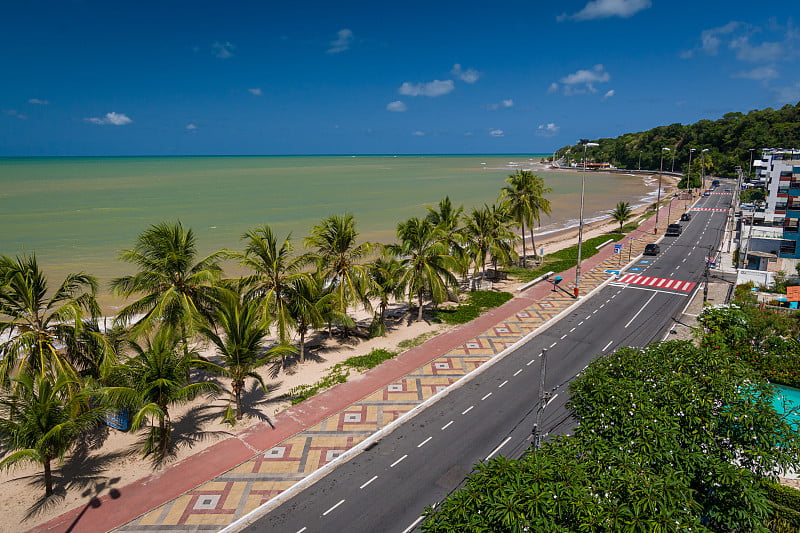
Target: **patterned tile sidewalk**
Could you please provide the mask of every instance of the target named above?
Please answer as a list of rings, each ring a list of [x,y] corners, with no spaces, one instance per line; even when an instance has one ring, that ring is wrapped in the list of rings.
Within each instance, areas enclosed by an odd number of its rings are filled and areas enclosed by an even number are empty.
[[[559,291],[551,291],[548,284],[541,284],[493,311],[476,332],[472,330],[458,345],[437,349],[435,339],[420,347],[433,360],[389,377],[384,385],[373,392],[363,391],[352,403],[341,406],[337,412],[325,416],[323,407],[322,420],[278,441],[275,433],[263,428],[237,436],[239,442],[229,444],[228,467],[219,456],[227,451],[221,448],[205,456],[222,460],[220,473],[194,483],[195,487],[163,503],[169,496],[163,497],[157,506],[141,503],[140,516],[120,526],[121,521],[113,525],[123,532],[180,531],[217,531],[258,507],[341,455],[374,433],[491,359],[575,303],[574,299]],[[627,262],[627,240],[623,256],[613,253],[610,244],[594,257],[584,262],[585,271],[582,277],[582,294],[588,293],[611,277],[604,271],[618,269],[621,262]],[[649,219],[633,235],[632,257],[638,256],[646,243],[652,242],[653,220]],[[82,531],[108,530],[108,521],[96,524],[88,516],[79,523]],[[64,531],[65,519],[36,529],[40,531]],[[159,490],[159,475],[143,482],[150,492]],[[565,281],[575,279],[573,269],[563,274]],[[180,463],[170,470],[182,469]]]

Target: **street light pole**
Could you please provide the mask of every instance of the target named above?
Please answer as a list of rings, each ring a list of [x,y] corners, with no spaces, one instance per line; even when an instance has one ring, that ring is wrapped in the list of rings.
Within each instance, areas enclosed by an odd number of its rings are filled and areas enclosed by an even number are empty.
[[[639,172],[641,169],[641,156],[642,152],[643,151],[639,150],[638,167]]]
[[[752,149],[749,149],[750,153],[750,164],[748,174],[748,178],[749,180],[752,176],[752,167],[753,157],[755,149],[754,148],[750,148]]]
[[[701,167],[702,175],[702,187],[704,191],[706,190],[705,183],[705,165],[704,161],[705,157],[704,156],[705,152],[708,152],[709,150],[707,147],[706,149],[702,149],[701,153],[702,159],[702,169]]]
[[[658,234],[658,229],[660,206],[660,202],[662,187],[663,160],[663,151],[670,151],[670,149],[666,147],[662,147],[661,151],[660,164],[660,168],[658,186],[658,190],[656,208],[656,217],[654,230],[654,234]]]
[[[691,184],[691,167],[692,155],[695,150],[696,152],[696,148],[690,148],[689,153],[689,164],[688,169],[686,174],[687,184],[687,188],[690,188],[692,191],[692,197],[693,195],[693,191],[694,187],[689,187]]]
[[[589,146],[596,147],[600,144],[589,142],[585,138],[580,141],[584,148],[584,156],[582,177],[581,186],[581,195],[579,221],[578,248],[578,253],[574,291],[574,297],[577,299],[579,295],[582,254],[583,215],[584,211],[585,182],[587,149]]]

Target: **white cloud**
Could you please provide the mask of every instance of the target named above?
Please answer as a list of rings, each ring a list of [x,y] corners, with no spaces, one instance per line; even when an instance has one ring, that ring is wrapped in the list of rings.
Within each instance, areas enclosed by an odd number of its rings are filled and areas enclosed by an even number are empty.
[[[329,54],[336,54],[348,50],[354,39],[353,32],[349,29],[342,29],[337,32],[337,38],[329,43],[331,47],[325,52]]]
[[[185,129],[191,131],[197,130],[197,126],[193,123],[188,123],[190,124],[186,125]]]
[[[640,11],[649,8],[652,4],[651,0],[594,0],[587,3],[583,9],[572,15],[563,14],[556,18],[559,22],[568,19],[580,21],[599,19],[613,17],[629,18]]]
[[[551,137],[557,135],[560,131],[560,127],[553,123],[548,123],[546,124],[540,124],[537,129],[537,134],[541,136],[547,137]]]
[[[94,117],[83,119],[87,122],[98,125],[113,125],[120,126],[129,124],[134,121],[124,114],[113,112],[109,112],[103,118]]]
[[[234,56],[233,51],[236,47],[232,43],[228,42],[223,43],[217,42],[212,43],[212,52],[216,58],[226,59]]]
[[[262,96],[263,94],[263,92],[261,88],[249,88],[248,90],[252,95],[257,96]]]
[[[603,95],[602,100],[606,100],[614,96],[615,94],[615,89],[614,91],[613,89],[608,91]]]
[[[425,133],[421,131],[416,131],[412,132],[413,137],[414,136],[417,136],[422,137],[420,136],[425,136]]]
[[[404,102],[400,101],[394,101],[387,104],[386,109],[391,112],[403,112],[407,111],[407,106]]]
[[[489,132],[489,135],[493,137],[503,137],[504,135],[504,131],[499,129],[494,129]]]
[[[434,81],[425,83],[416,83],[404,82],[398,90],[400,94],[411,96],[421,96],[438,97],[449,93],[454,90],[454,84],[452,80],[447,80],[443,81],[435,80]]]
[[[500,102],[488,104],[486,105],[486,109],[490,111],[494,111],[500,109],[501,107],[506,108],[510,108],[514,106],[514,103],[512,99],[505,99]]]
[[[605,70],[603,64],[597,64],[591,69],[582,69],[575,72],[564,77],[559,80],[563,87],[564,94],[569,95],[577,94],[594,93],[598,91],[595,87],[595,83],[604,83],[610,81],[610,75]],[[558,83],[552,82],[548,90],[549,93],[556,93],[561,87]]]
[[[736,52],[736,58],[740,60],[754,63],[779,60],[784,54],[784,50],[782,44],[778,42],[764,42],[755,46],[750,44],[749,37],[746,35],[734,39],[730,42],[729,47]]]
[[[773,88],[770,89],[775,95],[778,102],[782,104],[793,103],[800,101],[800,81],[796,81],[793,85]]]
[[[8,116],[14,117],[22,120],[26,120],[28,118],[27,115],[22,114],[15,110],[3,110],[3,113]]]
[[[514,103],[512,99],[505,99],[507,100],[503,100],[501,103],[503,107],[509,108],[514,106]]]
[[[48,100],[44,100],[36,98],[32,98],[28,100],[28,103],[32,104],[43,105],[49,105],[50,102]]]
[[[765,66],[761,67],[757,67],[751,70],[738,72],[733,75],[734,78],[739,78],[755,80],[765,80],[777,78],[781,76],[773,66]]]
[[[473,84],[480,78],[481,74],[477,70],[470,68],[466,70],[462,70],[462,66],[457,63],[452,67],[451,74],[463,81],[469,84]]]
[[[740,23],[735,21],[732,21],[723,26],[706,30],[701,33],[701,50],[708,55],[717,55],[718,53],[721,40],[719,36],[729,34],[735,31],[739,27]]]

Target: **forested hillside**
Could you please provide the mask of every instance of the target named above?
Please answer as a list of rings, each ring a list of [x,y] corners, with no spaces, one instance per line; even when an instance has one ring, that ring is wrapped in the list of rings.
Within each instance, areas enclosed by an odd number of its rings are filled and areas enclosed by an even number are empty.
[[[800,102],[796,105],[786,105],[779,109],[754,110],[747,113],[735,112],[728,113],[718,120],[702,120],[690,125],[674,124],[658,127],[642,132],[624,134],[616,138],[603,138],[596,141],[601,146],[588,149],[589,160],[608,161],[621,168],[632,169],[659,169],[662,147],[670,148],[670,152],[664,151],[663,169],[672,170],[674,154],[674,171],[686,172],[688,165],[690,148],[696,149],[692,157],[692,172],[699,171],[701,149],[709,149],[705,154],[707,171],[722,176],[734,175],[736,165],[748,170],[752,148],[757,158],[762,148],[800,148]],[[578,145],[560,148],[556,155],[573,160],[582,157],[582,148]]]

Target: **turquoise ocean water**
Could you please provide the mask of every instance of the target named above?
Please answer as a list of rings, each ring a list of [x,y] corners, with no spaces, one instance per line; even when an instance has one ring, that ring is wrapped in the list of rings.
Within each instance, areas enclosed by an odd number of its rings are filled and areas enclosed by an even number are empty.
[[[529,168],[541,155],[487,156],[468,156],[141,157],[105,158],[0,158],[0,254],[35,253],[50,279],[60,281],[65,273],[83,270],[99,277],[103,284],[131,269],[117,260],[120,250],[131,247],[137,235],[149,225],[166,220],[178,220],[195,231],[203,254],[223,248],[239,250],[241,233],[260,224],[269,223],[280,237],[290,232],[301,240],[311,226],[330,214],[353,213],[363,239],[390,243],[398,222],[412,216],[425,216],[425,206],[434,205],[445,196],[468,208],[495,201],[505,178],[517,168]],[[587,220],[606,214],[620,200],[640,204],[653,196],[654,187],[638,177],[588,173],[585,216]],[[542,231],[555,230],[577,224],[581,175],[576,172],[537,171],[551,189],[552,216],[542,221]]]

